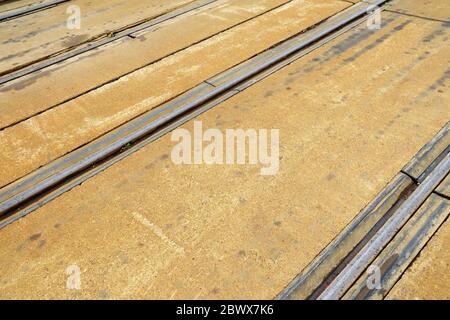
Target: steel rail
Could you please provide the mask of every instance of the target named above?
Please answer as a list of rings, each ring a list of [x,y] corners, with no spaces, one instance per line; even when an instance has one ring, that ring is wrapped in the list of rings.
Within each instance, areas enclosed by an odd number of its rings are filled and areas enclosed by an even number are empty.
[[[69,0],[54,0],[52,1],[47,1],[40,3],[31,5],[21,8],[10,10],[11,12],[4,14],[0,15],[0,22],[4,22],[4,21],[13,19],[41,10],[50,8],[62,3],[71,1]]]
[[[181,118],[144,138],[139,142],[130,146],[130,147],[107,160],[97,164],[82,174],[75,177],[54,188],[51,192],[47,192],[36,200],[24,206],[22,206],[11,215],[9,215],[5,218],[0,220],[0,229],[16,221],[41,207],[59,196],[75,187],[138,150],[181,125],[226,100],[283,68],[288,65],[329,42],[355,27],[365,20],[363,17],[356,20],[323,39],[304,49],[280,63],[275,65],[261,73],[257,77],[251,78],[219,98],[189,113]],[[250,61],[261,62],[260,55],[243,63],[245,64]],[[188,98],[193,96],[188,92],[180,95],[180,98],[186,97]],[[174,102],[168,104],[176,104],[177,97]],[[280,48],[277,45],[274,49]],[[163,107],[166,110],[171,108]],[[228,74],[228,71],[223,72]],[[211,80],[217,77],[216,75]]]
[[[186,114],[160,129],[152,133],[140,141],[125,150],[103,162],[71,180],[55,190],[46,194],[37,201],[32,203],[25,207],[15,214],[0,221],[0,229],[16,221],[53,200],[54,199],[101,172],[137,151],[187,122],[226,100],[239,93],[239,91],[229,91],[226,95],[214,100],[190,113]]]
[[[396,215],[399,209],[423,181],[450,152],[449,148],[450,138],[450,121],[425,145],[421,149],[393,179],[344,229],[331,243],[274,298],[281,300],[294,299],[317,299],[347,265],[351,264],[356,255],[371,241],[378,231]],[[358,279],[360,292],[355,294],[355,283],[341,298],[348,298],[353,294],[358,297],[381,296],[380,292],[367,291],[361,282],[363,275]],[[410,235],[410,231],[406,231],[417,219],[418,212],[424,207],[422,205],[406,223],[392,241],[404,238],[398,235],[402,232]],[[386,249],[393,243],[391,242],[376,258],[375,262],[378,266],[382,265],[380,255],[390,251]],[[387,270],[383,265],[382,270],[383,283],[389,277],[393,277],[393,274],[386,275]],[[431,194],[439,195],[439,185]],[[408,260],[413,258],[408,256],[411,252],[407,251]],[[430,228],[427,234],[433,233]],[[386,283],[383,284],[383,291],[386,287]],[[426,226],[422,226],[422,230],[426,230]],[[401,268],[397,263],[395,268]],[[433,196],[429,196],[426,201]]]
[[[298,44],[276,55],[246,72],[237,76],[225,83],[212,89],[200,97],[188,102],[175,110],[164,115],[154,121],[147,123],[143,126],[131,132],[125,132],[124,136],[101,149],[78,159],[62,170],[51,175],[45,178],[37,184],[34,183],[35,177],[21,181],[19,186],[22,190],[8,198],[0,204],[0,216],[5,214],[43,192],[56,185],[62,182],[69,177],[88,168],[103,159],[118,151],[125,146],[147,135],[180,116],[228,92],[241,83],[259,74],[274,65],[281,62],[294,54],[345,26],[355,20],[370,13],[367,11],[375,5],[382,5],[390,0],[376,0],[375,3],[369,4],[362,2],[354,5],[337,15],[330,18],[315,28],[308,31],[302,34],[303,40]],[[0,192],[0,199],[12,193],[7,187],[7,191]]]
[[[374,236],[355,257],[337,276],[333,281],[322,293],[318,299],[321,300],[336,300],[343,296],[345,293],[394,236],[397,232],[423,203],[450,171],[450,152],[436,167],[401,206],[395,214]]]
[[[198,0],[200,1],[195,1],[158,17],[152,18],[149,20],[130,27],[125,28],[124,30],[118,31],[111,36],[107,37],[103,37],[86,43],[80,44],[80,46],[69,51],[65,51],[52,56],[44,57],[45,60],[40,60],[24,66],[6,73],[0,77],[0,85],[14,80],[40,70],[53,65],[64,61],[92,50],[110,43],[117,40],[131,35],[135,33],[154,26],[161,23],[175,18],[179,16],[201,8],[219,0]],[[71,0],[63,0],[67,2]]]

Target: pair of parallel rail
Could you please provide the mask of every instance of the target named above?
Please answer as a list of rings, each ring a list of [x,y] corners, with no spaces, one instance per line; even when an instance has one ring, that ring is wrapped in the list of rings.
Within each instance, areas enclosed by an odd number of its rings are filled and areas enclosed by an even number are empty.
[[[306,269],[293,280],[277,298],[282,299],[338,299],[343,298],[356,299],[383,298],[407,266],[447,217],[449,211],[445,185],[440,185],[450,171],[450,124],[441,132],[380,194]],[[165,134],[237,94],[241,91],[358,25],[369,17],[374,6],[383,7],[389,0],[374,0],[369,3],[360,2],[304,32],[287,40],[249,60],[242,63],[200,84],[179,97],[148,112],[63,157],[58,159],[0,190],[0,228],[20,219]],[[113,38],[100,39],[87,45],[0,77],[0,84],[36,71],[117,39],[213,2],[213,0],[195,2],[167,14],[115,34]],[[365,272],[373,263],[381,269],[381,288],[368,288]]]

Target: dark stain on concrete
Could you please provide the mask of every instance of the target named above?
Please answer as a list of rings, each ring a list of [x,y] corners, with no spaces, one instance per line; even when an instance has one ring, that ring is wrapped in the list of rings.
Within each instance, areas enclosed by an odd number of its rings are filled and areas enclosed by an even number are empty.
[[[36,49],[38,47],[32,47],[34,48],[29,48],[29,49],[18,52],[12,53],[3,57],[0,58],[0,62],[2,62],[10,60],[15,58],[19,58],[22,57]]]
[[[49,77],[52,73],[64,68],[71,64],[79,62],[85,59],[90,58],[99,54],[103,50],[96,49],[87,52],[79,56],[78,55],[76,60],[66,60],[43,69],[35,71],[28,75],[15,80],[11,83],[7,84],[0,88],[0,92],[17,91],[21,90],[29,86],[34,83],[38,80],[44,77]],[[70,82],[74,78],[67,76],[67,79],[71,79]],[[76,58],[74,57],[69,59]]]
[[[345,63],[353,62],[366,53],[371,50],[377,47],[395,34],[403,30],[406,26],[412,22],[412,20],[408,20],[393,28],[393,29],[375,40],[365,47],[357,52],[353,55],[345,59],[344,60]]]
[[[356,46],[366,40],[380,30],[369,30],[365,25],[357,28],[350,32],[349,31],[349,35],[326,51],[319,57],[315,57],[311,59],[300,69],[289,73],[289,77],[294,77],[294,76],[302,73],[306,74],[315,71],[317,68],[325,63],[337,58],[345,52],[350,49]],[[383,29],[397,19],[397,15],[393,15],[383,21]],[[284,85],[289,86],[294,80],[288,77],[286,81]]]
[[[42,27],[37,30],[31,31],[16,37],[7,40],[7,41],[3,42],[3,44],[14,43],[25,41],[32,38],[37,36],[39,33],[43,33],[59,27],[66,28],[66,22],[64,19],[64,22],[58,22],[50,25],[44,28],[42,28]]]
[[[267,91],[264,96],[266,98],[273,96],[273,93],[275,92],[271,91]]]
[[[220,293],[220,289],[218,288],[214,288],[211,292],[212,294],[216,294]]]
[[[32,234],[34,235],[30,236],[29,240],[31,241],[35,241],[39,239],[41,237],[41,233],[36,233],[38,234]]]
[[[98,293],[98,297],[101,299],[107,299],[109,298],[109,294],[108,290],[100,290]]]
[[[19,91],[23,89],[32,84],[41,78],[49,76],[52,71],[48,70],[42,71],[44,70],[39,70],[35,72],[30,76],[26,78],[19,79],[17,82],[13,82],[12,84],[7,85],[0,89],[0,92],[17,91]]]
[[[147,164],[144,168],[148,170],[152,169],[154,165],[154,162],[150,162],[152,163]]]
[[[439,88],[440,87],[446,87],[445,82],[450,79],[450,68],[447,69],[447,70],[443,72],[443,73],[428,89],[428,90],[433,91]]]
[[[445,30],[441,28],[439,28],[422,38],[422,42],[425,43],[429,43],[436,39],[437,38],[441,36],[445,35]]]
[[[76,46],[82,43],[87,41],[89,39],[89,35],[87,34],[83,34],[81,35],[72,35],[62,42],[64,46],[68,48]]]
[[[446,88],[446,86],[445,82],[447,82],[450,78],[450,67],[443,72],[441,76],[432,83],[425,91],[421,92],[419,96],[418,97],[416,102],[427,97],[433,93],[434,93],[440,89],[442,89]]]

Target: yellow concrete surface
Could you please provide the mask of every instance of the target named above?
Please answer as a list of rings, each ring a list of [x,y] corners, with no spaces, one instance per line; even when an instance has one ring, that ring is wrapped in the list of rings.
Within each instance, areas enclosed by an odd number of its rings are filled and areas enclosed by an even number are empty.
[[[391,0],[384,8],[389,11],[393,11],[410,15],[415,15],[419,17],[448,21],[450,21],[450,6],[446,0]],[[345,0],[354,3],[362,2],[363,0]],[[364,0],[365,2],[369,2],[372,0]]]
[[[23,219],[0,230],[0,298],[11,298],[273,298],[319,253],[449,119],[450,93],[442,87],[448,84],[444,62],[449,60],[447,28],[436,22],[390,14],[383,30],[369,31],[364,24],[292,64],[199,117],[205,128],[263,128],[280,130],[280,171],[275,176],[260,176],[260,165],[174,165],[169,156],[174,145],[168,134]],[[78,266],[81,272],[81,290],[67,289],[67,272]],[[428,42],[422,40],[439,31],[438,35]],[[192,131],[193,124],[189,123],[182,127]]]
[[[403,13],[419,16],[432,19],[437,19],[450,22],[450,6],[447,0],[435,0],[395,0],[388,8],[388,9]]]
[[[443,299],[448,300],[450,299],[450,229],[450,222],[446,221],[412,264],[390,292],[387,299],[396,300],[400,299],[423,300],[439,300]]]
[[[42,3],[44,1],[34,0],[21,0],[17,1],[0,1],[0,13],[7,13],[7,11],[13,10],[29,6],[29,5],[34,4]]]
[[[374,266],[379,266],[381,273],[381,281],[379,290],[370,290],[367,285],[371,279],[369,272],[364,272],[342,298],[344,300],[380,300],[385,298],[385,297],[406,271],[411,263],[417,258],[421,251],[427,243],[434,235],[442,224],[447,220],[450,214],[450,201],[442,197],[432,193],[380,253],[370,264]],[[444,283],[440,285],[448,291],[450,282]],[[428,268],[434,268],[431,263]]]
[[[74,46],[100,35],[122,28],[141,20],[155,17],[192,1],[193,0],[172,0],[168,1],[150,0],[146,1],[136,0],[100,0],[94,1],[74,0],[54,7],[0,23],[0,74],[11,69],[31,62]],[[81,24],[79,29],[68,29],[67,21],[71,15],[67,13],[68,6],[78,6],[81,14],[80,18]]]
[[[215,2],[194,12],[188,13],[141,32],[136,39],[126,37],[40,71],[7,83],[0,87],[0,128],[10,125],[79,95],[89,90],[160,59],[205,39],[287,2],[287,0],[266,0],[258,1],[256,5],[254,0],[228,0]],[[75,82],[74,79],[83,79]]]
[[[209,78],[247,59],[281,41],[332,15],[349,5],[343,2],[324,0],[296,0],[238,26],[197,44],[88,93],[32,118],[0,132],[0,144],[4,146],[0,156],[0,186],[7,184],[110,130],[144,112],[176,96]]]
[[[436,190],[436,192],[440,193],[440,194],[450,198],[450,173],[438,187]]]

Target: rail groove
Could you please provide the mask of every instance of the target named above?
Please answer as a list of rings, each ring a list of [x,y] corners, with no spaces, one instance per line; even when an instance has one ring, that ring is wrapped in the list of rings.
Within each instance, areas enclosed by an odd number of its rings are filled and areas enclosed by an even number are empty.
[[[349,299],[381,299],[385,297],[409,265],[450,214],[450,201],[446,196],[450,183],[450,121],[430,142],[426,144],[376,198],[286,287],[276,298],[281,299],[321,299],[326,300]],[[380,282],[379,286],[373,287],[369,284],[371,267],[379,268]]]
[[[131,36],[135,33],[154,26],[182,15],[201,8],[217,1],[218,0],[198,0],[176,9],[172,11],[128,27],[121,30],[117,30],[107,35],[103,34],[87,42],[80,44],[74,48],[70,48],[66,51],[58,52],[52,55],[44,57],[38,60],[0,73],[0,85],[14,80],[40,70],[53,65],[64,61],[112,42],[125,37]]]
[[[43,167],[0,190],[0,219],[0,228],[24,216],[73,187],[131,153],[188,120],[196,116],[258,81],[313,49],[333,39],[344,30],[352,27],[369,16],[369,9],[374,5],[361,2],[328,19],[316,27],[286,41],[262,54],[262,58],[257,56],[241,66],[243,71],[229,77],[235,70],[224,71],[226,81],[215,83],[214,78],[207,81],[215,86],[203,83],[174,100],[142,115],[90,143]],[[389,0],[377,0],[374,4],[381,5]],[[132,148],[123,149],[131,144]]]
[[[71,0],[52,0],[50,1],[45,1],[40,3],[34,4],[19,8],[11,10],[9,10],[9,12],[4,14],[0,14],[0,22],[2,22],[20,17],[26,15],[36,12],[41,10],[48,9],[57,5],[65,2],[69,2]]]

